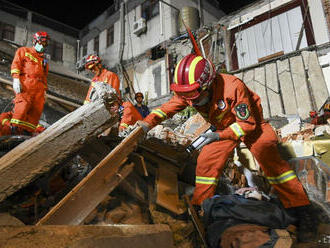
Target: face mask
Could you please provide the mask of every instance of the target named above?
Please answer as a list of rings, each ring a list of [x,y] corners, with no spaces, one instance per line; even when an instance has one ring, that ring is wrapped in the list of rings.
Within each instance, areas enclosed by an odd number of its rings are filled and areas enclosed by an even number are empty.
[[[34,47],[36,51],[40,53],[44,51],[44,49],[43,45],[42,45],[38,43],[36,43],[36,45]]]

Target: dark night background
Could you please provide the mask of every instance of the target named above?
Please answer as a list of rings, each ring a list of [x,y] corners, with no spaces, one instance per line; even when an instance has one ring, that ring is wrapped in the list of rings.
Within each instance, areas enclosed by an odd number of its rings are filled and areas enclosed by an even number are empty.
[[[112,0],[98,0],[90,1],[50,0],[10,0],[9,2],[13,3],[28,9],[56,20],[73,27],[80,30],[109,7],[113,2]],[[219,0],[220,8],[227,14],[228,14],[242,7],[255,1],[256,0]]]

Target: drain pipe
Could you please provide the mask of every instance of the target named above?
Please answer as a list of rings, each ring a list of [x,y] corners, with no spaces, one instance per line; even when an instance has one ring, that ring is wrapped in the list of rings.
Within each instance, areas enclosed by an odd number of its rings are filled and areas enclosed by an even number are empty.
[[[125,14],[125,7],[124,9],[125,4],[123,0],[120,5],[120,33],[121,31],[120,40],[119,57],[119,62],[121,65],[122,61],[124,49],[125,35],[125,22],[124,18]]]
[[[199,42],[200,42],[200,45],[202,52],[203,57],[206,58],[205,53],[204,46],[203,45],[203,41],[210,36],[210,31],[208,31],[208,33],[206,35],[201,38]]]

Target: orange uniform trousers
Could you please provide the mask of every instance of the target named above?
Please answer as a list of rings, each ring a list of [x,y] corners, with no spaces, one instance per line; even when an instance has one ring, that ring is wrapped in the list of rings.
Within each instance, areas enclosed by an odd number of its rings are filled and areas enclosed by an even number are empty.
[[[264,123],[253,132],[246,136],[242,140],[256,159],[268,179],[276,190],[281,201],[285,208],[302,206],[310,203],[306,194],[302,186],[289,164],[289,163],[281,158],[277,148],[277,137],[271,126],[267,123]],[[211,143],[202,148],[197,160],[196,177],[196,186],[193,197],[192,204],[199,205],[206,199],[212,197],[215,193],[217,183],[228,158],[232,153],[235,147],[237,147],[240,141],[236,141],[227,139]],[[208,183],[206,179],[204,184],[202,179],[214,178],[215,180],[213,184]]]
[[[31,90],[27,92],[23,91],[23,93],[17,94],[14,101],[15,105],[11,121],[11,125],[17,126],[30,132],[34,132],[38,125],[41,115],[43,111],[45,100],[44,95],[46,90]]]
[[[10,121],[12,117],[12,113],[10,110],[9,112],[5,112],[0,114],[0,136],[6,136],[11,134],[11,130]]]

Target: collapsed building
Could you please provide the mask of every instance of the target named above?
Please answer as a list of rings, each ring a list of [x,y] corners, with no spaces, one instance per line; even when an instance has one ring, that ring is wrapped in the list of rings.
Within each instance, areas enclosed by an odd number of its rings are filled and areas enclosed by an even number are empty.
[[[78,74],[54,62],[50,67],[48,98],[43,119],[50,126],[42,134],[24,141],[25,137],[1,140],[2,150],[0,161],[0,189],[1,229],[0,244],[6,247],[86,247],[131,246],[132,240],[137,247],[153,247],[157,244],[162,247],[201,247],[203,243],[190,220],[184,217],[186,209],[183,195],[191,195],[194,184],[194,173],[198,151],[191,155],[186,152],[186,147],[210,125],[192,109],[188,109],[151,130],[146,141],[138,143],[141,132],[137,129],[123,140],[115,135],[101,136],[104,130],[118,126],[118,117],[107,110],[107,96],[88,105],[81,106],[89,84],[88,75]],[[291,10],[301,6],[307,1],[282,1],[283,7],[273,0],[270,6],[263,0],[209,26],[205,25],[195,31],[204,56],[212,59],[219,71],[226,71],[239,77],[262,98],[264,114],[279,134],[281,153],[292,165],[317,209],[315,216],[321,220],[320,231],[320,240],[327,239],[329,234],[329,169],[328,148],[329,124],[315,126],[307,123],[310,110],[321,110],[328,99],[328,65],[324,62],[329,55],[329,40],[321,45],[323,37],[317,37],[318,41],[311,45],[303,32],[298,49],[254,58],[246,59],[248,53],[254,50],[244,50],[250,43],[243,44],[246,33],[252,22],[265,14],[269,19],[277,17],[273,12],[282,13],[279,9]],[[175,64],[193,48],[184,32],[136,58],[124,59],[117,72],[122,76],[124,88],[128,88],[126,97],[130,99],[132,91],[149,86],[135,84],[161,64],[161,69],[154,73],[152,85],[160,77],[170,83]],[[249,186],[256,186],[267,195],[274,195],[259,166],[246,147],[241,145],[230,160],[218,186],[220,194],[233,194],[237,189]],[[9,68],[17,46],[1,40],[1,106],[5,109],[13,97]],[[267,238],[281,247],[291,247],[295,240],[295,227],[286,230],[274,228],[277,238],[271,235]],[[169,89],[161,88],[150,94],[150,106],[157,106],[170,97]],[[95,43],[94,39],[85,46],[92,50]],[[176,16],[176,10],[171,9],[168,14]],[[241,43],[233,37],[242,36]],[[273,19],[267,23],[275,23],[279,20]],[[156,55],[155,62],[149,60]],[[236,29],[237,34],[228,32]]]

